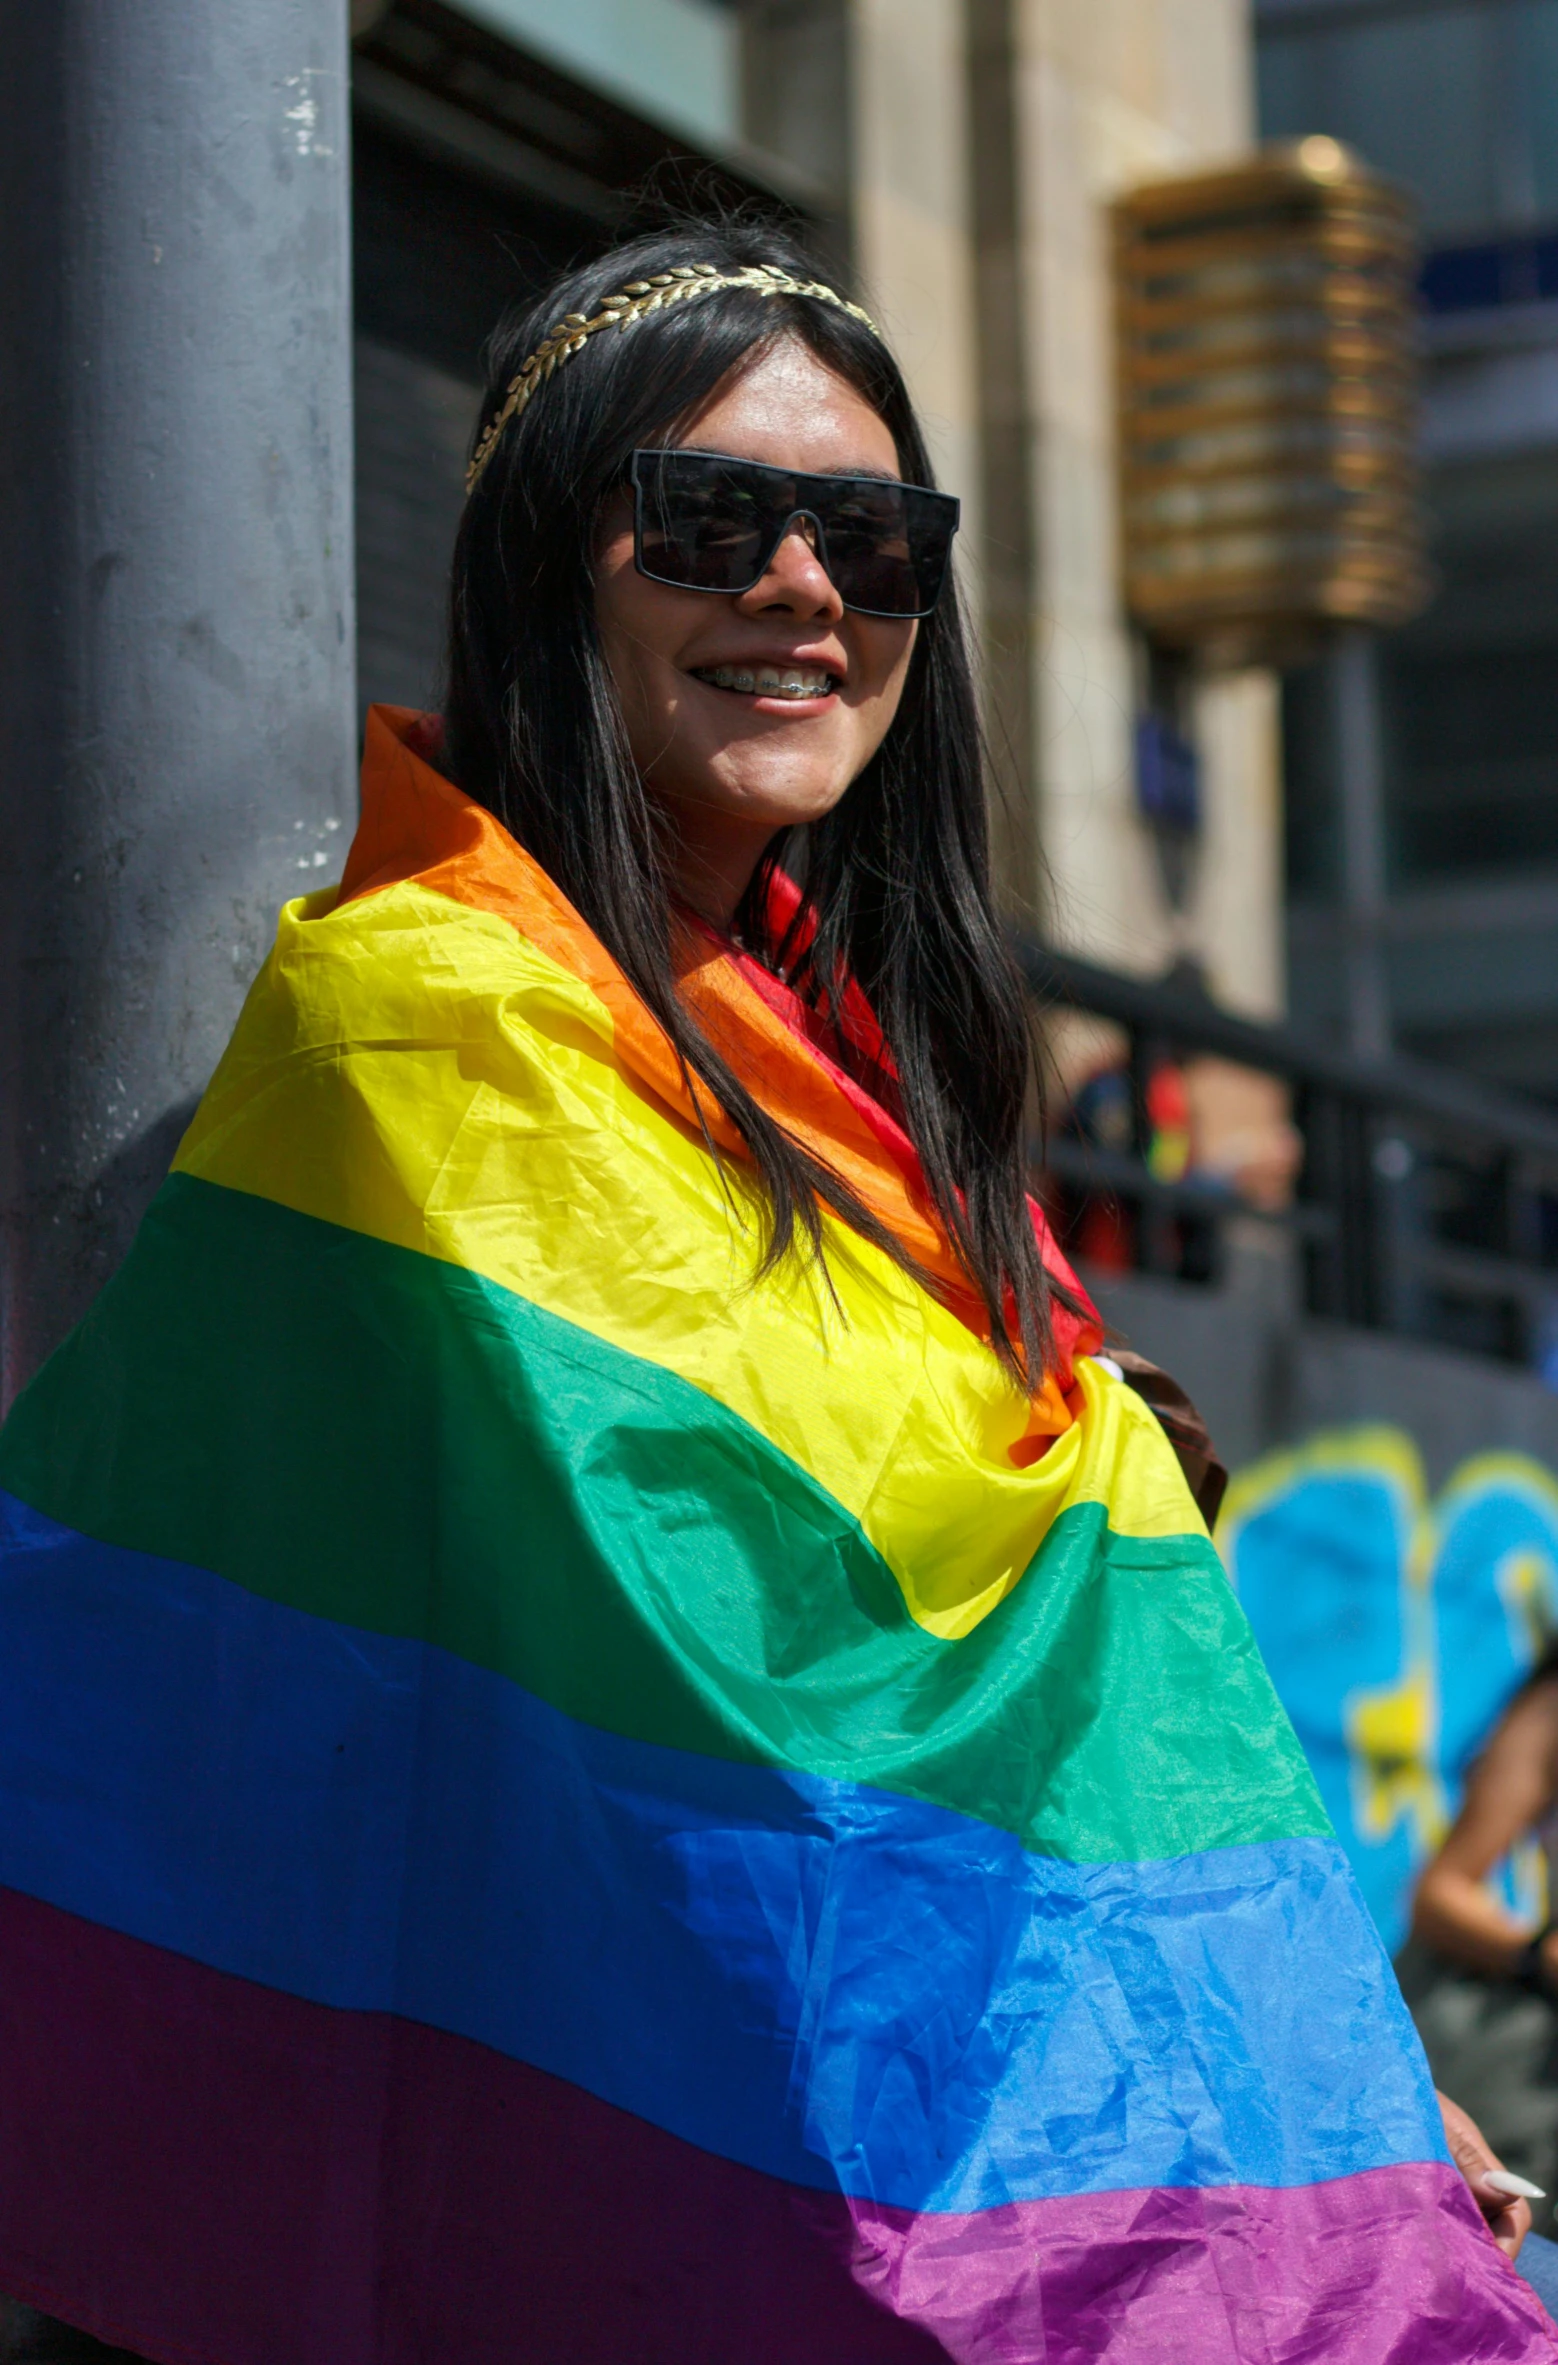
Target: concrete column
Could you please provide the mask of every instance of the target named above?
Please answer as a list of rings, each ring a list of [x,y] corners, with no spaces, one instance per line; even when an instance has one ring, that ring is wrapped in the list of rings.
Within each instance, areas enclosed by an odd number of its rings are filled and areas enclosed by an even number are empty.
[[[353,807],[354,743],[346,0],[13,0],[6,8],[7,134],[0,148],[0,428],[7,460],[0,486],[0,713],[0,1400],[9,1400],[115,1267],[218,1054],[286,896],[336,875]]]
[[[1216,994],[1261,1016],[1280,1005],[1280,802],[1273,684],[1265,677],[1217,677],[1201,684],[1194,703],[1203,764],[1204,861],[1187,928],[1171,909],[1149,835],[1136,810],[1132,738],[1137,683],[1120,587],[1113,298],[1107,205],[1140,181],[1230,159],[1253,137],[1251,26],[1246,0],[1119,0],[1105,8],[1074,0],[1010,0],[1022,376],[1028,415],[1032,595],[1031,766],[1048,888],[1048,925],[1059,941],[1111,965],[1152,974],[1186,951],[1198,957]],[[990,15],[989,0],[969,0],[977,18]]]
[[[974,611],[976,641],[981,600],[981,528],[975,304],[962,0],[850,0],[852,213],[856,264],[867,300],[893,344],[927,431],[939,482],[964,502],[958,552],[959,577]]]
[[[1047,918],[1039,903],[1040,845],[1036,803],[1033,684],[1037,563],[1030,427],[1032,410],[1025,341],[1026,285],[1017,99],[1019,0],[966,0],[970,192],[974,243],[975,335],[981,466],[983,636],[981,675],[986,733],[994,775],[993,852],[997,885],[1007,909],[1030,924]]]

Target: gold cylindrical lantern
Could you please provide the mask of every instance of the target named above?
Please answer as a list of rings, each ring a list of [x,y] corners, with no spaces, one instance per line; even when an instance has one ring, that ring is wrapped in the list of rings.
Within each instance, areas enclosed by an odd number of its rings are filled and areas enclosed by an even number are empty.
[[[1115,206],[1123,562],[1127,603],[1134,618],[1160,644],[1246,662],[1282,662],[1314,646],[1331,626],[1400,623],[1421,608],[1429,589],[1414,459],[1418,373],[1413,222],[1406,197],[1328,137],[1271,148],[1238,168],[1140,187]]]

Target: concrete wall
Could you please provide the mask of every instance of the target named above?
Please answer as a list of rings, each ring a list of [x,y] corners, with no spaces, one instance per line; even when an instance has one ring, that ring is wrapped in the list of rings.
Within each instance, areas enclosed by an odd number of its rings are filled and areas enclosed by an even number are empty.
[[[1101,1309],[1130,1345],[1174,1374],[1198,1403],[1224,1461],[1237,1471],[1274,1446],[1300,1442],[1319,1430],[1384,1422],[1406,1430],[1419,1448],[1430,1488],[1437,1488],[1468,1455],[1491,1450],[1527,1452],[1558,1473],[1558,1397],[1531,1374],[1478,1357],[1304,1318],[1297,1310],[1288,1258],[1272,1232],[1254,1226],[1231,1243],[1226,1284],[1214,1289],[1140,1277],[1086,1276]]]

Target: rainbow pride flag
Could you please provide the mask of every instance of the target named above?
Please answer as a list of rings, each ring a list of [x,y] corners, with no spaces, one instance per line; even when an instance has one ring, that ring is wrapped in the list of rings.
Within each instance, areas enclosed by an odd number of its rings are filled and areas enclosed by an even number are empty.
[[[895,1128],[729,956],[689,954],[685,990],[758,1088],[947,1283],[946,1304],[835,1225],[832,1296],[800,1267],[753,1285],[753,1219],[707,1153],[675,1061],[619,973],[535,865],[422,759],[412,718],[374,714],[362,822],[343,887],[292,905],[223,1063],[125,1268],[12,1413],[0,1464],[0,2288],[170,2365],[1225,2365],[1551,2359],[1553,2328],[1489,2239],[1452,2166],[1398,1991],[1168,1445],[1147,1408],[1066,1329],[1071,1367],[1028,1405],[1000,1378]]]

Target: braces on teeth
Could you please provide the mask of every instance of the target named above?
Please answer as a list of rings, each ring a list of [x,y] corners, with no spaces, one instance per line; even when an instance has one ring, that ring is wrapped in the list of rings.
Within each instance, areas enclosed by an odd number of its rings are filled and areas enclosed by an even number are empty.
[[[718,687],[743,693],[807,698],[827,695],[833,686],[833,677],[825,671],[813,669],[744,668],[723,665],[696,671],[699,677]]]

